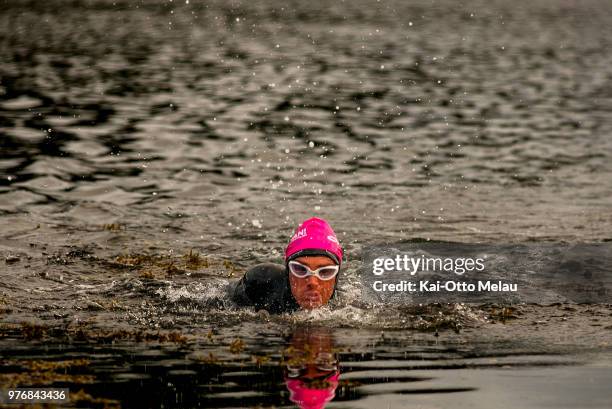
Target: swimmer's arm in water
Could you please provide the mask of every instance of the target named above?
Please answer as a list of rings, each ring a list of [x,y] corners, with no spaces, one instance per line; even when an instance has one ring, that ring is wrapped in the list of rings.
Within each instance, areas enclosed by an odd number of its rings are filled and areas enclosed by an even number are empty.
[[[237,282],[232,290],[232,298],[238,305],[245,306],[253,306],[257,309],[265,309],[271,312],[279,312],[288,309],[288,294],[287,274],[283,265],[268,263],[264,263],[255,266],[247,271],[243,277]]]

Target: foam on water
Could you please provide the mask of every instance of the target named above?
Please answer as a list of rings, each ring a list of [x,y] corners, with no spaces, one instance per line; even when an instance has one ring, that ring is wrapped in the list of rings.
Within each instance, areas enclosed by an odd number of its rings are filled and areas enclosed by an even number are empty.
[[[167,287],[158,289],[156,294],[171,303],[186,301],[194,302],[204,307],[220,303],[223,305],[227,305],[229,301],[228,293],[229,281],[224,279],[212,279],[207,283],[200,282],[196,282],[183,286],[175,286],[170,282]]]

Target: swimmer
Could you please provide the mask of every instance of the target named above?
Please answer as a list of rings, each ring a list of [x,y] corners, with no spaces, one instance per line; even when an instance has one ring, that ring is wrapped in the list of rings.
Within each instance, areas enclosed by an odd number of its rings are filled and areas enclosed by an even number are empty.
[[[326,305],[335,294],[343,255],[343,251],[333,230],[325,220],[318,218],[310,218],[299,225],[291,239],[285,251],[285,265],[270,263],[259,264],[248,270],[242,278],[232,288],[232,299],[241,306],[253,306],[257,309],[264,309],[272,313],[290,312],[300,309],[314,309]]]

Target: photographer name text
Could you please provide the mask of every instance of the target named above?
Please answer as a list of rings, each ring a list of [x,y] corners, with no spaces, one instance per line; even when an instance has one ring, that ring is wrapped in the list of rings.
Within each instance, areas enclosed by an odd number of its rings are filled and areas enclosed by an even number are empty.
[[[422,280],[416,282],[403,280],[395,283],[386,283],[382,281],[375,281],[372,285],[373,289],[378,292],[435,292],[518,292],[517,284],[509,283],[501,281],[479,281],[472,283],[461,281],[439,281]]]

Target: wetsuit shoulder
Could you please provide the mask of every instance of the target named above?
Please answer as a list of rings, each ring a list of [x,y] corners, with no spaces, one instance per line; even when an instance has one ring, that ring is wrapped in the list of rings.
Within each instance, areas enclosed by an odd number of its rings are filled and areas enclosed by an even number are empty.
[[[265,309],[270,312],[277,313],[291,311],[297,309],[297,305],[291,294],[285,269],[283,265],[271,263],[264,263],[255,266],[248,270],[245,274],[235,285],[232,290],[232,299],[238,304],[242,306],[253,306],[257,309]]]

